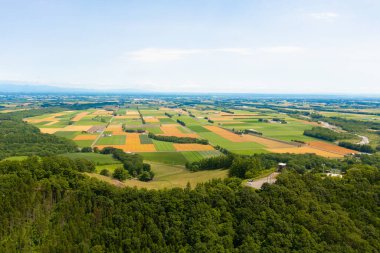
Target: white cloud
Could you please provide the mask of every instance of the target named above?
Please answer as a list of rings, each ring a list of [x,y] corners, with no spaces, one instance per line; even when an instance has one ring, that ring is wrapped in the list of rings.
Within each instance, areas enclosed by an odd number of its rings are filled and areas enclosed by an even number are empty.
[[[252,54],[252,50],[248,48],[227,48],[205,49],[189,49],[167,48],[146,48],[135,51],[127,53],[126,58],[142,62],[153,62],[170,61],[174,61],[179,60],[192,55],[199,54],[207,54],[224,53],[240,55],[248,55]]]
[[[318,12],[316,13],[311,13],[309,14],[313,19],[329,21],[334,20],[339,17],[339,14],[335,12]]]
[[[196,49],[173,49],[151,48],[146,48],[144,49],[143,49],[128,53],[128,56],[132,58],[134,60],[145,62],[149,62],[170,61],[177,60],[190,55],[200,53],[202,52],[202,50]]]
[[[221,49],[216,49],[213,51],[219,52],[230,53],[242,55],[248,55],[252,54],[252,50],[249,48],[219,48]]]
[[[269,53],[282,54],[297,53],[301,53],[305,51],[306,49],[302,47],[290,46],[278,46],[276,47],[267,47],[259,48],[258,51],[260,52]]]

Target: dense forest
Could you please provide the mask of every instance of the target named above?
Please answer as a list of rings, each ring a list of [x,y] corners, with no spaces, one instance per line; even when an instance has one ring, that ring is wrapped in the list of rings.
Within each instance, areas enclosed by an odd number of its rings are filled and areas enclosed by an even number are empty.
[[[47,108],[49,109],[29,110],[16,112],[12,113],[0,114],[0,159],[11,156],[22,155],[38,155],[43,156],[77,151],[77,146],[73,141],[53,135],[41,133],[37,127],[23,122],[22,118],[40,115],[46,113],[52,113],[62,111],[60,108]]]
[[[346,175],[341,179],[321,176],[312,172],[300,174],[290,168],[280,176],[276,184],[272,185],[265,184],[260,191],[241,186],[241,179],[231,178],[223,181],[216,180],[191,188],[154,191],[140,190],[133,188],[118,188],[85,176],[80,171],[92,170],[90,165],[60,157],[30,158],[23,161],[0,161],[0,252],[7,252],[272,252],[378,252],[380,248],[379,196],[380,192],[380,175],[378,158],[364,156],[363,158],[346,160]],[[306,166],[301,162],[300,167]]]

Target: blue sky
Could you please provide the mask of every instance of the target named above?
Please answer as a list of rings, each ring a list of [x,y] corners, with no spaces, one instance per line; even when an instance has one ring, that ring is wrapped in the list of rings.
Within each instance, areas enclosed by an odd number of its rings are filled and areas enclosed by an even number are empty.
[[[107,89],[126,89],[158,91],[292,93],[380,93],[380,1],[376,0],[277,0],[151,0],[98,1],[68,0],[63,1],[39,0],[0,0],[0,81],[54,85],[68,87]]]

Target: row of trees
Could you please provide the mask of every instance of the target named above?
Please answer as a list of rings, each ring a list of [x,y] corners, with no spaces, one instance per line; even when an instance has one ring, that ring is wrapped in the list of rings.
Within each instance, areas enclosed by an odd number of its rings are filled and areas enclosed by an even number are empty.
[[[205,158],[199,161],[191,163],[187,163],[186,166],[191,171],[221,169],[229,169],[229,175],[232,177],[236,177],[244,179],[252,178],[260,174],[264,170],[272,169],[277,167],[279,163],[286,163],[288,169],[301,173],[305,173],[307,171],[322,172],[326,168],[335,169],[345,171],[353,164],[368,164],[380,167],[380,156],[359,155],[347,157],[342,160],[335,160],[322,157],[312,154],[277,154],[273,153],[265,154],[256,154],[249,156],[243,156],[226,153],[228,154],[209,158]]]
[[[181,120],[177,119],[176,121],[178,121],[176,122],[183,126],[186,126],[185,122],[184,122]]]
[[[137,154],[133,154],[125,153],[123,150],[111,147],[106,147],[99,152],[105,154],[112,154],[113,157],[118,160],[123,164],[123,168],[127,171],[130,176],[135,177],[142,181],[151,181],[154,177],[154,173],[151,169],[150,164],[144,163],[141,155]],[[126,174],[121,172],[121,175],[119,179],[123,180],[129,176]]]
[[[234,178],[223,180],[216,180],[191,188],[154,191],[141,190],[134,188],[118,188],[83,175],[73,161],[62,158],[30,158],[24,161],[5,161],[0,163],[0,252],[209,252],[380,252],[380,226],[378,220],[378,200],[380,185],[379,163],[371,165],[376,159],[369,156],[351,160],[346,174],[342,179],[323,177],[313,173],[298,174],[289,170],[283,173],[273,185],[264,184],[262,189],[256,191],[248,187],[241,186],[241,180]],[[309,163],[300,159],[294,159],[295,165],[303,167]]]
[[[375,153],[376,151],[377,150],[369,145],[366,145],[356,144],[348,142],[339,142],[339,146],[354,150],[355,150],[366,153]]]
[[[331,141],[335,141],[343,139],[348,139],[353,137],[353,135],[348,133],[339,133],[334,131],[327,128],[319,127],[314,127],[310,130],[305,130],[303,134],[306,136],[308,136],[324,140]]]
[[[222,155],[218,156],[206,158],[205,158],[199,161],[193,162],[192,163],[188,162],[186,164],[186,168],[191,171],[209,170],[220,169],[226,169],[230,167],[234,159],[235,158],[231,155]]]
[[[148,136],[149,138],[161,141],[179,143],[195,143],[199,144],[206,145],[209,143],[208,140],[189,137],[182,137],[172,136],[156,135],[152,133],[149,133]]]

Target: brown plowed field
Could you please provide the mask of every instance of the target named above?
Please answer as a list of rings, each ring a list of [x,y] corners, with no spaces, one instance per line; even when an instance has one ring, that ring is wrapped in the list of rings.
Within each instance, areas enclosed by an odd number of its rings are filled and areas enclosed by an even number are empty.
[[[214,148],[213,147],[209,145],[195,144],[181,144],[175,143],[173,145],[177,152],[178,151],[205,151],[214,150]]]
[[[323,150],[330,152],[341,154],[343,155],[355,153],[360,153],[357,151],[353,150],[342,147],[332,144],[320,141],[312,141],[314,142],[309,142],[307,143],[310,147]]]

